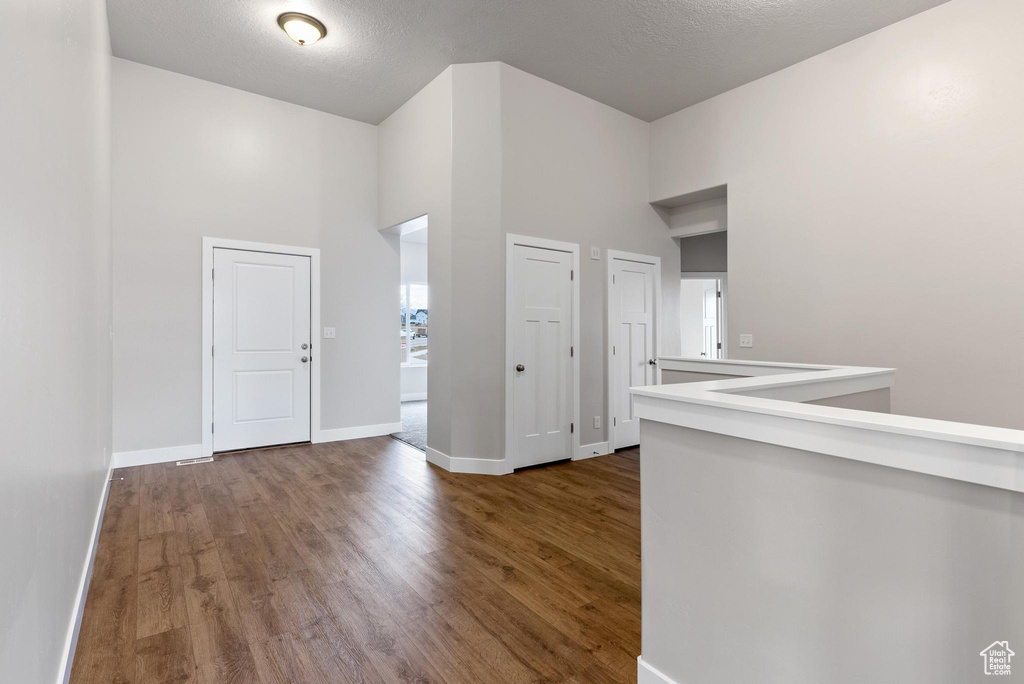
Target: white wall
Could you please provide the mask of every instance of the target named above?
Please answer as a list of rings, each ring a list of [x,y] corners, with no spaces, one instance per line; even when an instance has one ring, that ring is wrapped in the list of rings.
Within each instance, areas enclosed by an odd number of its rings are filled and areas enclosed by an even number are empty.
[[[418,401],[427,399],[428,383],[428,365],[403,365],[401,368],[401,401]]]
[[[682,237],[705,234],[727,230],[728,225],[727,208],[727,197],[723,196],[682,205],[665,211],[670,228],[670,232],[673,237]]]
[[[428,246],[424,244],[405,241],[401,241],[401,279],[405,282],[428,282],[428,261],[427,252]]]
[[[0,34],[0,204],[0,444],[0,498],[4,509],[0,535],[0,677],[4,682],[47,683],[58,681],[91,542],[92,530],[106,483],[111,443],[110,394],[111,353],[110,228],[110,46],[103,0],[63,3],[12,0],[4,4]]]
[[[605,406],[606,325],[605,314],[606,248],[662,257],[663,299],[658,332],[661,355],[679,354],[679,246],[670,238],[668,228],[648,202],[648,124],[583,96],[509,66],[501,64],[502,172],[501,231],[581,243],[581,416],[580,435],[581,445],[607,440],[605,427],[593,429],[593,415],[603,415],[602,427],[608,424]],[[504,267],[496,271],[490,281],[500,297],[503,291]],[[502,346],[495,350],[495,373],[504,373]],[[592,261],[589,256],[592,245],[602,249],[602,260]],[[503,300],[495,312],[504,320]],[[477,326],[490,329],[492,324]]]
[[[641,472],[642,532],[642,660],[677,683],[783,682],[789,684],[896,682],[903,684],[961,684],[986,681],[979,652],[998,637],[1020,653],[1014,639],[1024,632],[1024,552],[1019,541],[1024,533],[1024,514],[1020,493],[651,421],[643,421]],[[870,393],[846,396],[884,409],[884,397]],[[904,457],[912,463],[916,456],[908,449]]]
[[[896,367],[900,378],[892,394],[893,412],[1019,428],[1024,427],[1020,401],[1024,359],[1019,348],[1024,335],[1024,233],[1019,229],[1024,210],[1024,140],[1019,114],[1024,108],[1023,4],[1017,0],[955,0],[651,124],[651,198],[657,200],[728,183],[730,354],[739,358]],[[755,348],[740,350],[736,338],[741,332],[754,334]]]
[[[379,179],[378,226],[383,229],[428,213],[428,246],[430,310],[430,410],[428,416],[428,446],[447,454],[451,449],[451,366],[452,352],[451,315],[452,284],[451,275],[452,89],[452,68],[448,68],[379,126]],[[399,344],[395,344],[391,363],[398,368],[400,353]],[[397,292],[397,285],[388,291]]]
[[[377,132],[373,126],[115,58],[113,94],[114,289],[115,293],[114,440],[116,452],[195,444],[201,442],[201,237],[206,236],[321,248],[322,324],[339,329],[335,340],[316,339],[322,354],[321,428],[328,429],[398,422],[398,344],[383,344],[395,339],[399,260],[396,240],[377,233]]]

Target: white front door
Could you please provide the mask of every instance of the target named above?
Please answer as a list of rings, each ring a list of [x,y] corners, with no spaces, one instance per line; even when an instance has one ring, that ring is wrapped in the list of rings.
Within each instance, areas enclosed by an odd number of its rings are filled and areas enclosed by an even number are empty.
[[[310,440],[311,368],[312,359],[310,317],[310,257],[219,248],[214,251],[213,345],[213,443],[215,452]]]
[[[630,387],[650,385],[656,383],[656,367],[654,363],[655,280],[658,270],[655,265],[616,258],[611,261],[612,279],[610,289],[612,345],[612,372],[614,376],[611,380],[614,443],[610,446],[615,449],[638,445],[640,440],[639,420],[634,414],[632,396],[629,391]]]
[[[572,253],[515,244],[511,287],[512,303],[513,425],[513,468],[572,458],[571,423],[573,419],[572,310]]]

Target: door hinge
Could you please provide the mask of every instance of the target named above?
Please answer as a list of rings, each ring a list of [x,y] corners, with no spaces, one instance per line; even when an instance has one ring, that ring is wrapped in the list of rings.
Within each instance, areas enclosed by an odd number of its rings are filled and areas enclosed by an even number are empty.
[[[570,432],[573,433],[574,433],[574,423],[571,423],[570,426]]]
[[[213,345],[211,345],[211,357],[215,356],[215,346]]]
[[[721,350],[722,348],[722,344],[723,343],[719,342],[717,344],[717,349]]]
[[[722,297],[722,293],[719,289],[716,293],[716,295],[719,299],[720,298]]]
[[[613,427],[616,426],[617,426],[617,418],[613,417]]]
[[[211,423],[211,433],[212,435],[215,431],[215,424],[213,423]]]
[[[211,280],[215,280],[215,269],[211,269]]]
[[[574,279],[574,270],[571,269],[570,272],[570,280],[573,281]]]
[[[574,346],[571,346],[570,349],[570,356],[573,357],[574,357]]]
[[[613,286],[616,282],[616,277],[613,273],[612,280],[612,281]]]
[[[613,345],[613,355],[616,355],[616,347],[617,346]]]

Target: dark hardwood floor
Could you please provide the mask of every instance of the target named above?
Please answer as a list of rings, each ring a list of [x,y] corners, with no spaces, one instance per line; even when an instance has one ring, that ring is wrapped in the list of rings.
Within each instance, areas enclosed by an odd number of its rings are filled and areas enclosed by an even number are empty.
[[[181,467],[165,464],[117,470],[111,487],[72,674],[71,684],[186,682],[250,683],[445,682],[452,684],[547,682],[596,683],[635,682],[640,640],[639,458],[637,450],[498,477],[450,474],[423,462],[421,453],[389,437],[265,450],[219,457],[214,463]]]

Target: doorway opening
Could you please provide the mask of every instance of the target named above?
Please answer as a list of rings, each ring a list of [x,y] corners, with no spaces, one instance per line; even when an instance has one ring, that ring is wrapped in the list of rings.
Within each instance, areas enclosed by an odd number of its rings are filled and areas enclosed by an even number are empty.
[[[426,215],[400,225],[400,244],[401,279],[398,310],[400,325],[400,390],[402,430],[392,436],[422,451],[427,448],[427,393],[429,344],[429,323],[428,250],[428,223]]]
[[[693,275],[683,274],[681,279],[680,298],[681,356],[688,358],[727,359],[726,352],[725,316],[726,308],[726,274],[709,274]]]

